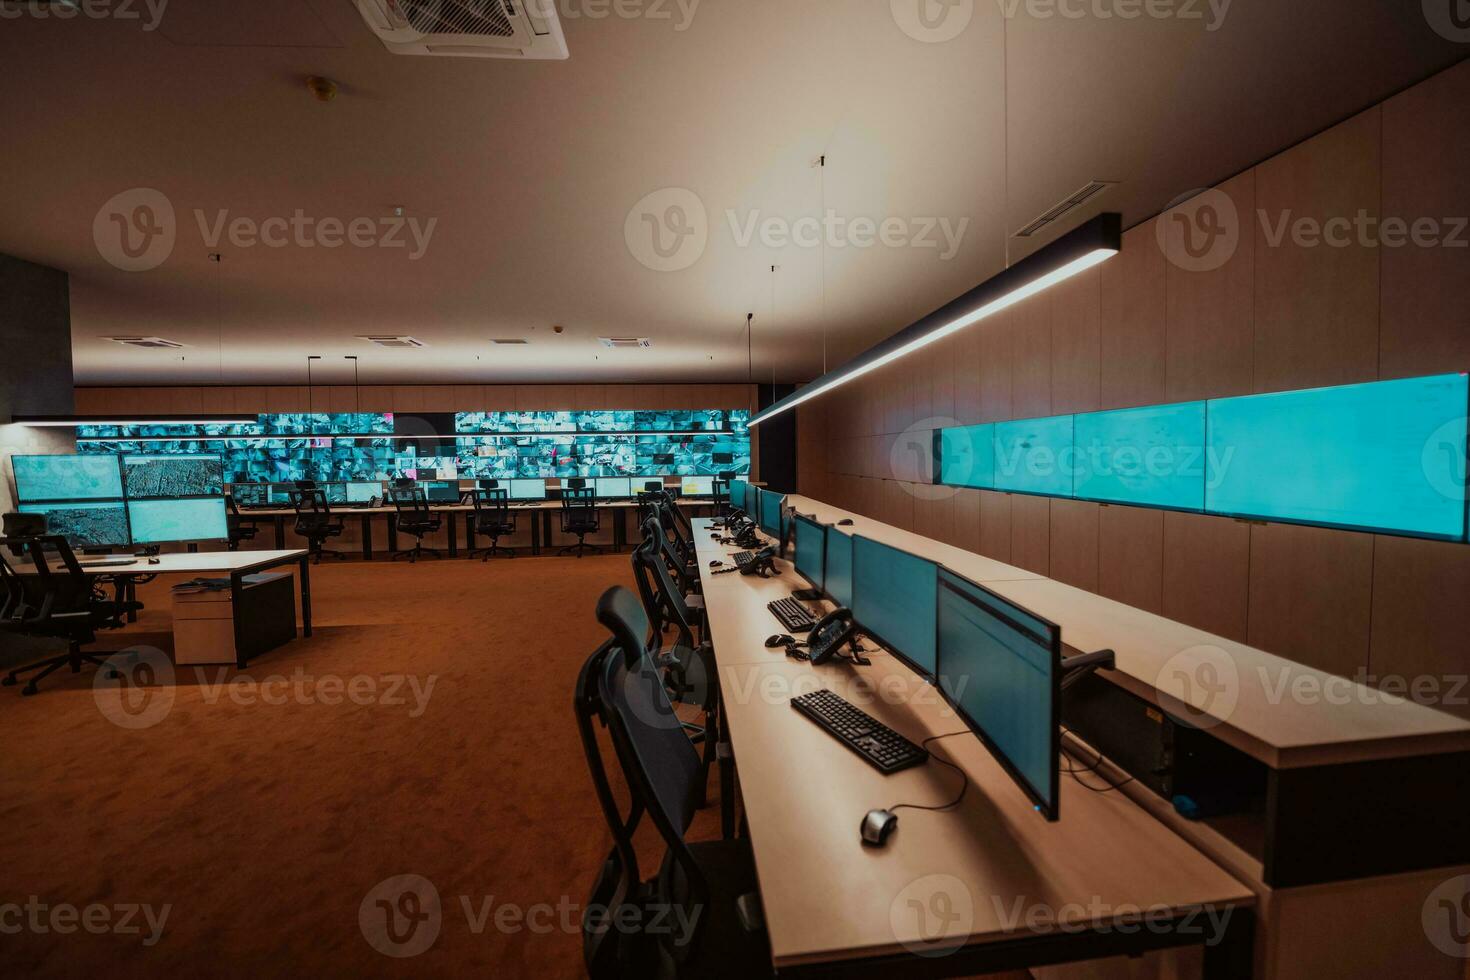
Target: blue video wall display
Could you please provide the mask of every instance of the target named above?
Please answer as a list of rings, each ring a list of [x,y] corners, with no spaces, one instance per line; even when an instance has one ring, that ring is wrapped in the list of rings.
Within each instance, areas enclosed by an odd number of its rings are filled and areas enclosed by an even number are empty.
[[[748,410],[680,410],[668,411],[498,412],[413,416],[378,413],[261,415],[256,423],[137,426],[87,426],[78,428],[78,451],[85,454],[166,457],[213,455],[222,457],[226,484],[289,483],[305,478],[325,483],[418,479],[521,479],[686,476],[715,476],[723,472],[749,473],[751,462]]]
[[[1204,508],[1206,407],[1204,401],[1077,415],[1075,419],[1075,469],[1074,494],[1077,498],[1172,509],[1199,510]]]
[[[996,423],[994,431],[995,447],[995,488],[1004,491],[1070,497],[1073,493],[1073,416],[1052,417]]]
[[[937,439],[940,483],[1062,497],[1451,540],[1466,540],[1467,527],[1467,415],[1470,411],[1470,375],[1446,375],[1008,422],[941,430]],[[993,428],[994,478],[988,485],[984,433]]]
[[[1464,374],[1211,400],[1208,409],[1209,468],[1205,506],[1210,513],[1462,539],[1466,532],[1466,416],[1470,398],[1470,381]]]

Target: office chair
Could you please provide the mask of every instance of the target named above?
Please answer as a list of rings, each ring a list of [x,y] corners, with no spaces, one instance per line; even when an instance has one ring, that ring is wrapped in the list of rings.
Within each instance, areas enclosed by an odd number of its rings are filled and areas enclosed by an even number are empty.
[[[665,691],[674,703],[698,708],[701,713],[702,723],[683,721],[686,732],[694,743],[704,745],[702,762],[706,776],[717,755],[718,712],[720,701],[719,680],[712,645],[706,640],[696,643],[692,610],[684,603],[663,563],[648,541],[633,552],[633,570],[640,597],[652,627],[647,653],[663,671]],[[670,630],[674,631],[672,646],[665,647],[663,637]],[[733,795],[722,797],[733,801]]]
[[[579,559],[587,549],[600,554],[604,549],[598,546],[585,544],[585,536],[598,531],[600,527],[600,517],[596,504],[595,488],[585,487],[585,481],[570,480],[562,491],[561,528],[562,533],[577,536],[577,544],[564,547],[558,552],[558,556],[563,556],[574,551]],[[583,484],[579,487],[573,485],[579,482]]]
[[[636,505],[636,514],[638,525],[640,528],[645,524],[649,517],[653,516],[660,503],[665,498],[662,488],[655,491],[644,490],[637,493],[635,497]]]
[[[657,516],[646,521],[643,529],[645,541],[651,543],[651,550],[659,556],[670,572],[678,589],[691,613],[691,622],[702,630],[704,625],[704,602],[698,570],[685,562],[675,551]]]
[[[588,906],[609,910],[609,920],[589,916],[583,919],[584,963],[592,980],[631,976],[707,978],[772,976],[768,935],[739,911],[759,901],[752,851],[747,840],[689,841],[685,838],[698,807],[702,767],[697,750],[684,734],[643,643],[649,625],[636,599],[626,588],[612,587],[598,600],[597,617],[611,635],[584,664],[577,681],[574,702],[578,727],[595,791],[615,843],[595,878]],[[658,872],[643,880],[633,838],[646,811],[666,848]],[[605,726],[632,803],[625,818],[619,806],[593,722]],[[607,926],[626,917],[639,921],[654,908],[686,914],[664,915],[665,929],[616,929]]]
[[[423,539],[425,535],[439,531],[442,525],[442,516],[434,514],[430,508],[425,491],[411,482],[409,487],[401,487],[396,484],[388,493],[396,511],[397,530],[415,537],[415,545],[413,549],[397,552],[392,557],[392,561],[407,556],[411,563],[416,563],[419,558],[427,555],[437,558],[442,557],[438,550],[423,547]]]
[[[7,538],[29,538],[46,534],[46,517],[41,514],[25,514],[12,512],[4,514],[0,519],[0,534]],[[25,550],[23,544],[11,545],[11,554],[16,557],[25,557]]]
[[[260,531],[257,522],[244,519],[233,494],[227,494],[225,499],[227,504],[227,517],[228,551],[238,551],[240,543],[254,539]]]
[[[341,536],[344,531],[344,523],[332,515],[325,491],[313,488],[308,489],[297,489],[289,493],[296,515],[295,532],[307,540],[314,564],[320,564],[322,557],[346,558],[345,553],[324,550],[324,544],[328,539]],[[299,486],[310,481],[299,481]]]
[[[693,539],[693,526],[675,499],[669,498],[662,502],[658,510],[660,524],[669,536],[680,557],[692,568],[697,567],[697,554]]]
[[[499,548],[498,539],[502,536],[515,534],[517,527],[517,517],[510,509],[507,489],[484,488],[482,480],[482,487],[472,492],[472,501],[474,505],[473,534],[491,537],[491,546],[487,549],[476,549],[471,551],[468,558],[483,553],[483,561],[487,561],[499,552],[511,558],[517,557],[513,548]]]
[[[80,566],[64,536],[46,536],[0,539],[0,577],[6,592],[0,624],[6,632],[68,640],[68,652],[12,669],[0,682],[1,686],[15,686],[23,674],[32,674],[21,691],[24,696],[36,695],[39,681],[67,665],[77,674],[85,662],[100,667],[107,665],[101,656],[83,652],[82,647],[95,641],[95,630],[120,626],[123,617],[142,608],[140,603],[99,599],[94,593],[91,576]],[[37,573],[28,582],[10,563],[5,551],[13,553],[18,547],[27,554]],[[54,551],[59,570],[53,567],[45,552]]]
[[[417,486],[416,481],[411,478],[404,477],[394,478],[390,489],[403,490],[409,490],[413,489]]]

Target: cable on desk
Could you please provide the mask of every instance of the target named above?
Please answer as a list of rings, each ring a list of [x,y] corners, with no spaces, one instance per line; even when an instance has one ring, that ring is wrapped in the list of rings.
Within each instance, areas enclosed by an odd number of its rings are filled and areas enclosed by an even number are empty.
[[[1104,760],[1103,754],[1093,749],[1097,756],[1096,760],[1090,767],[1079,769],[1070,766],[1065,770],[1079,786],[1094,793],[1103,794],[1117,790],[1136,780],[1133,776],[1114,784],[1103,774],[1097,771]],[[1081,773],[1097,774],[1107,785],[1103,788],[1095,787],[1083,781],[1080,777]],[[1084,744],[1080,738],[1066,726],[1062,726],[1062,731],[1073,738],[1079,747]]]
[[[941,812],[953,809],[961,804],[966,795],[970,781],[968,776],[962,768],[947,759],[931,754],[930,758],[953,769],[961,775],[963,782],[958,796],[951,802],[941,805],[927,805],[903,803],[891,806],[887,809],[891,812],[906,808],[934,812]],[[932,736],[921,743],[920,747],[926,749],[932,742],[942,739],[974,733],[968,730]]]

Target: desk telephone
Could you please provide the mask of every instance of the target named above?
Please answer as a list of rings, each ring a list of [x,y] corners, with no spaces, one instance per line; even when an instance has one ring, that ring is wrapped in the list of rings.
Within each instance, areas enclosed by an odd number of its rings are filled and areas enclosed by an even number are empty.
[[[852,611],[844,607],[828,612],[813,628],[808,637],[807,644],[807,657],[813,665],[819,665],[833,658],[844,645],[857,638],[858,631]],[[866,663],[863,659],[855,655],[854,660],[859,663]]]
[[[726,532],[737,546],[748,549],[761,548],[761,540],[757,533],[757,525],[744,512],[736,509],[726,519],[725,526]]]

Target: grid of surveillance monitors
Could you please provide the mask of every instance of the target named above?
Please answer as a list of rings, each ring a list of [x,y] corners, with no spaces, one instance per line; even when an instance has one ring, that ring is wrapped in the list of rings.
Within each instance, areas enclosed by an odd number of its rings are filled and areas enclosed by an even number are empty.
[[[945,484],[1457,541],[1466,539],[1470,501],[1467,497],[1467,415],[1470,411],[1470,375],[1445,375],[1004,422],[941,430],[936,437],[937,481]]]
[[[65,537],[74,549],[94,550],[228,539],[222,460],[216,456],[141,455],[80,455],[12,456],[19,513],[44,515],[48,534]]]
[[[869,538],[787,511],[783,496],[746,485],[739,488],[741,500],[759,512],[761,529],[779,538],[788,533],[794,540],[794,565],[798,574],[815,590],[838,606],[849,608],[858,627],[931,682],[1047,820],[1059,820],[1062,645],[1060,626],[939,564]],[[767,525],[767,513],[776,515],[775,523]]]

